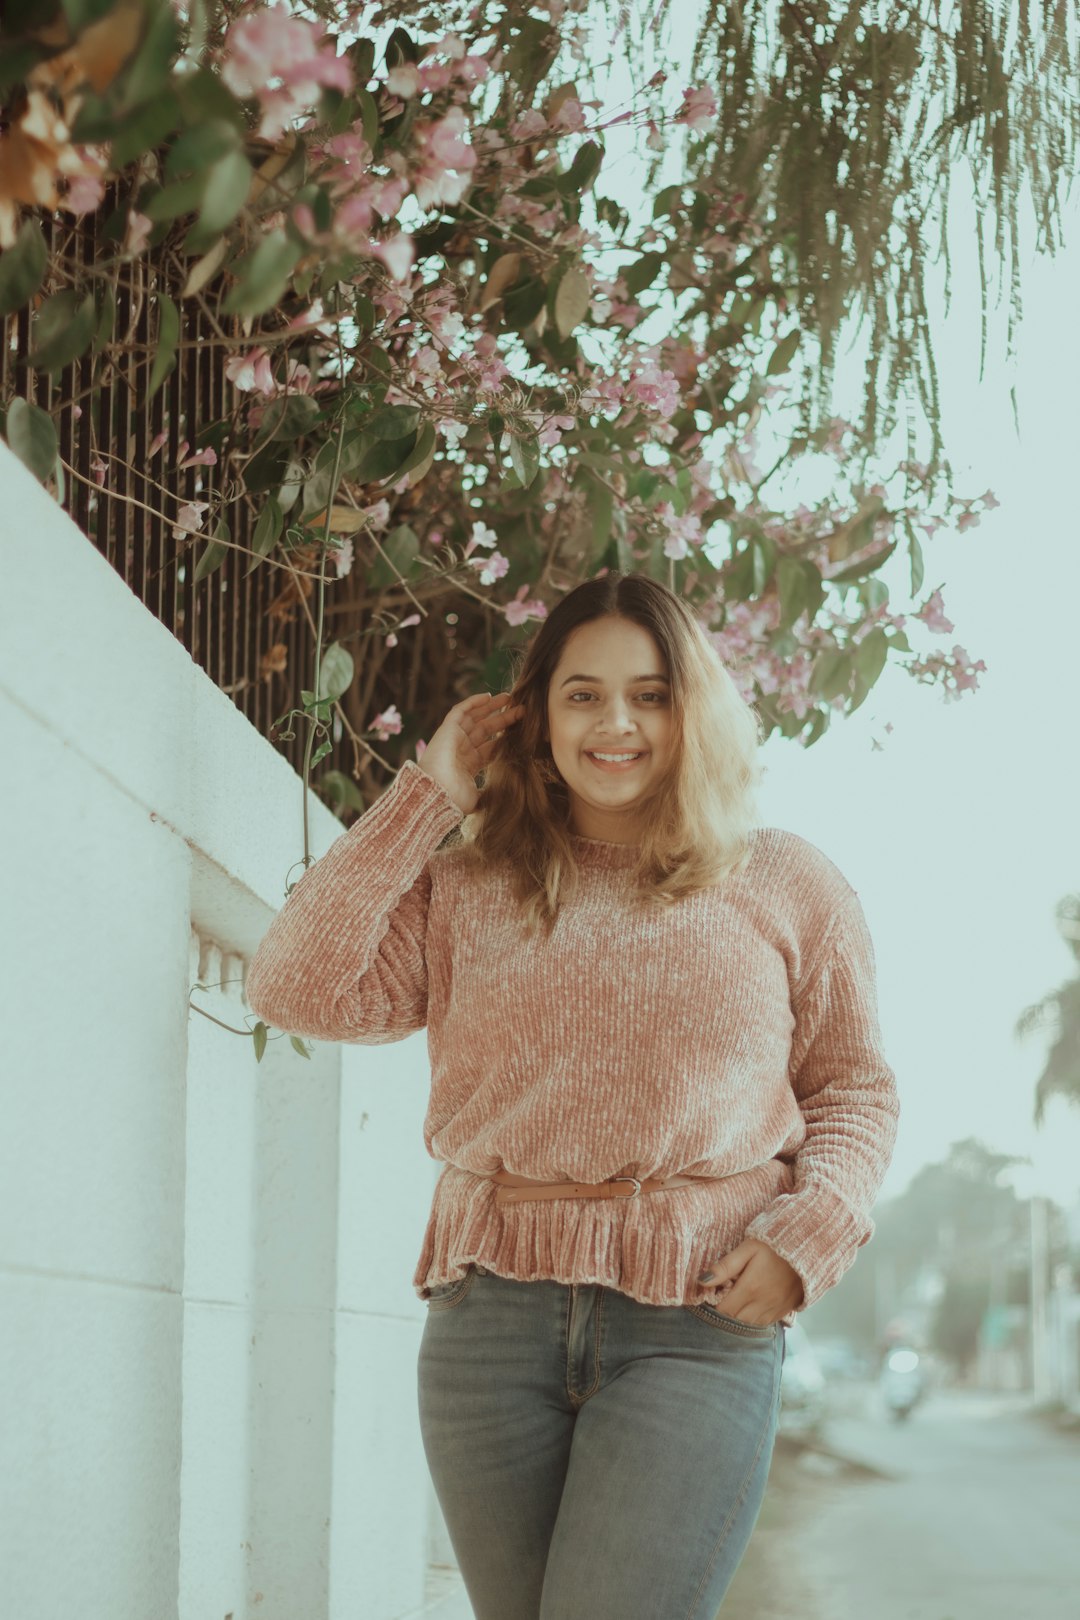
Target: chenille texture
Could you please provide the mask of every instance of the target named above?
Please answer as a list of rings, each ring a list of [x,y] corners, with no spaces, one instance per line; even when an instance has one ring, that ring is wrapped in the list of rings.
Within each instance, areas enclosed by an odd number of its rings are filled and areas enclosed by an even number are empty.
[[[870,1212],[891,1157],[900,1113],[895,1076],[882,1051],[872,942],[856,891],[824,853],[792,831],[755,828],[748,863],[717,886],[652,915],[631,905],[634,847],[573,836],[583,880],[577,902],[563,906],[551,938],[524,933],[507,872],[494,863],[474,874],[445,839],[463,814],[439,783],[409,760],[376,802],[300,878],[263,939],[246,975],[246,999],[256,1015],[277,1029],[325,1041],[382,1045],[427,1027],[431,1082],[423,1137],[429,1154],[443,1164],[412,1285],[418,1294],[463,1276],[471,1261],[507,1278],[604,1285],[655,1305],[717,1304],[732,1285],[701,1285],[697,1274],[747,1237],[760,1239],[786,1260],[802,1280],[804,1297],[781,1320],[787,1325],[837,1283],[875,1231]],[[497,1206],[491,1173],[501,1168],[533,1179],[596,1182],[618,1175],[702,1177],[700,1185],[622,1199],[562,1198]]]

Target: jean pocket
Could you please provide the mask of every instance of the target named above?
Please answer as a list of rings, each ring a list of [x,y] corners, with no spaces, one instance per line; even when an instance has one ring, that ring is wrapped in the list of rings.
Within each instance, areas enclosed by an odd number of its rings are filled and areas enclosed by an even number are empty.
[[[717,1329],[728,1332],[735,1336],[765,1339],[776,1337],[777,1323],[757,1324],[746,1323],[722,1312],[706,1301],[684,1306],[689,1312]]]
[[[468,1294],[477,1273],[474,1265],[470,1264],[464,1277],[435,1285],[425,1293],[425,1300],[429,1309],[449,1309],[460,1303]]]

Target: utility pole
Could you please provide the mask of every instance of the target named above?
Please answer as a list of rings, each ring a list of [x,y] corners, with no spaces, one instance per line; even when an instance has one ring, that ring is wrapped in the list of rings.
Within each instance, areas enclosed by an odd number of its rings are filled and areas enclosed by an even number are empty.
[[[1048,1217],[1046,1197],[1035,1195],[1029,1199],[1030,1225],[1030,1335],[1033,1396],[1036,1404],[1043,1404],[1051,1400],[1053,1392],[1048,1325]]]

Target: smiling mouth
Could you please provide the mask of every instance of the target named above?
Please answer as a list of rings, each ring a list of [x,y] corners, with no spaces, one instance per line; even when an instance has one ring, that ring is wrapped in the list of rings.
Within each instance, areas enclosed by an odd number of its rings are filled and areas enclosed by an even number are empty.
[[[603,759],[590,751],[586,751],[586,757],[599,769],[609,772],[629,771],[637,765],[645,756],[644,752],[636,753],[629,758],[612,760]]]

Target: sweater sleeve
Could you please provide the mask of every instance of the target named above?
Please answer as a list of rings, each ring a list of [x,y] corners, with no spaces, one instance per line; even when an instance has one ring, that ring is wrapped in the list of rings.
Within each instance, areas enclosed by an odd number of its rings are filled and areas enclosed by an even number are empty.
[[[463,817],[459,806],[431,776],[408,760],[388,788],[299,879],[263,938],[247,971],[246,992],[248,1004],[263,1021],[286,1032],[332,1042],[383,1044],[401,1039],[426,1025],[428,990],[426,942],[431,885],[429,859],[443,838]]]
[[[786,1260],[802,1279],[805,1294],[797,1309],[805,1310],[838,1282],[876,1230],[870,1212],[890,1161],[898,1129],[899,1105],[895,1074],[884,1057],[878,1018],[874,950],[861,904],[852,889],[829,933],[824,959],[797,999],[792,1051],[791,1083],[807,1128],[804,1143],[794,1157],[794,1188],[778,1197],[749,1224],[745,1235],[765,1242]]]

